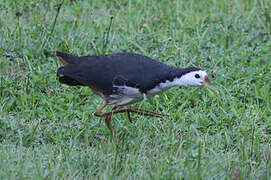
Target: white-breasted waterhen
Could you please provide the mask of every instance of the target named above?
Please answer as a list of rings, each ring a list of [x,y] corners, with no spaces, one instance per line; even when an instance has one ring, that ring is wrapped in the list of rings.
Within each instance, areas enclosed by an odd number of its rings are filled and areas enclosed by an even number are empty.
[[[94,115],[101,117],[105,117],[105,121],[107,126],[111,132],[116,142],[120,141],[111,123],[111,118],[112,114],[127,112],[129,120],[131,121],[130,114],[132,112],[147,116],[161,117],[167,115],[136,108],[118,108],[121,106],[134,103],[164,91],[175,86],[202,86],[203,84],[212,85],[205,71],[195,67],[182,68],[172,67],[151,58],[139,54],[131,53],[117,53],[117,54],[85,56],[80,57],[58,51],[56,54],[64,66],[59,68],[57,71],[57,75],[61,83],[73,86],[87,86],[91,88],[93,92],[104,99],[105,103],[98,108]],[[101,112],[108,105],[113,105],[111,112]]]

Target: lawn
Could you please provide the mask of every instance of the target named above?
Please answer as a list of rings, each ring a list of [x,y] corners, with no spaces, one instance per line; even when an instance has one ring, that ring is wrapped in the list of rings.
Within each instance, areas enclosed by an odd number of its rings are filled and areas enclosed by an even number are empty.
[[[0,179],[235,179],[271,179],[271,0],[174,0],[170,1],[126,0],[109,1],[105,0],[67,0],[61,1],[29,0],[0,0]],[[59,83],[56,76],[56,69],[62,65],[55,56],[55,50],[81,55],[106,54],[120,52],[137,52],[171,65],[180,67],[197,66],[209,73],[219,92],[218,95],[207,88],[191,87],[173,88],[158,96],[135,104],[135,106],[171,115],[162,119],[132,115],[133,123],[128,122],[126,114],[113,115],[113,124],[121,140],[119,144],[115,143],[104,121],[94,116],[93,112],[104,102],[86,87],[70,87]]]

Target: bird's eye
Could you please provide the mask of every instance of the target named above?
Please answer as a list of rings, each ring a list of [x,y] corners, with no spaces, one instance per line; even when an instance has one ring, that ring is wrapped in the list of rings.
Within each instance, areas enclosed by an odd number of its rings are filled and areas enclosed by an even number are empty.
[[[199,74],[195,74],[195,78],[198,78],[196,79],[200,78],[200,75]]]

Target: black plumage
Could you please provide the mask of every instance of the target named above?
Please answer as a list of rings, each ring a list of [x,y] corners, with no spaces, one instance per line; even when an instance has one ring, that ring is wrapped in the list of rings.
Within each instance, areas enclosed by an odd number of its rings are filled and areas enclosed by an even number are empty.
[[[194,67],[185,68],[183,69],[170,66],[148,57],[133,53],[120,53],[107,55],[91,56],[84,56],[80,57],[71,55],[66,53],[57,52],[57,55],[64,66],[57,69],[57,75],[61,83],[73,86],[81,85],[90,87],[95,93],[103,98],[105,102],[94,113],[95,116],[101,117],[105,117],[105,123],[110,130],[116,142],[120,141],[111,123],[111,116],[114,114],[123,113],[127,113],[129,120],[131,121],[130,113],[135,113],[146,116],[159,117],[163,117],[167,115],[157,112],[153,112],[138,108],[121,108],[120,106],[131,104],[139,101],[147,97],[147,98],[164,91],[169,88],[176,86],[201,86],[206,83],[212,86],[206,72]],[[104,108],[109,105],[113,105],[112,111],[107,112],[103,112]]]
[[[103,94],[106,95],[115,94],[114,86],[127,86],[131,87],[138,88],[141,93],[146,93],[160,83],[168,80],[171,81],[175,78],[183,75],[192,71],[201,70],[198,68],[192,67],[183,69],[169,66],[151,58],[141,55],[133,53],[120,53],[107,55],[91,56],[84,56],[80,57],[71,55],[65,53],[57,52],[57,56],[68,62],[64,67],[60,67],[57,72],[60,82],[66,84],[71,85],[75,85],[92,86],[102,91]]]

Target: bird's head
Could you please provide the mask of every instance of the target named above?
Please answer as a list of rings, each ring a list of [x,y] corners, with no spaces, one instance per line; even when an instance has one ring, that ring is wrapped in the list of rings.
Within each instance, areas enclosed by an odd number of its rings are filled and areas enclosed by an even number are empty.
[[[213,84],[212,84],[208,75],[205,71],[198,69],[191,71],[187,73],[182,76],[181,76],[180,80],[180,84],[183,86],[202,86],[206,84],[207,85],[212,89],[216,91],[216,89]]]

